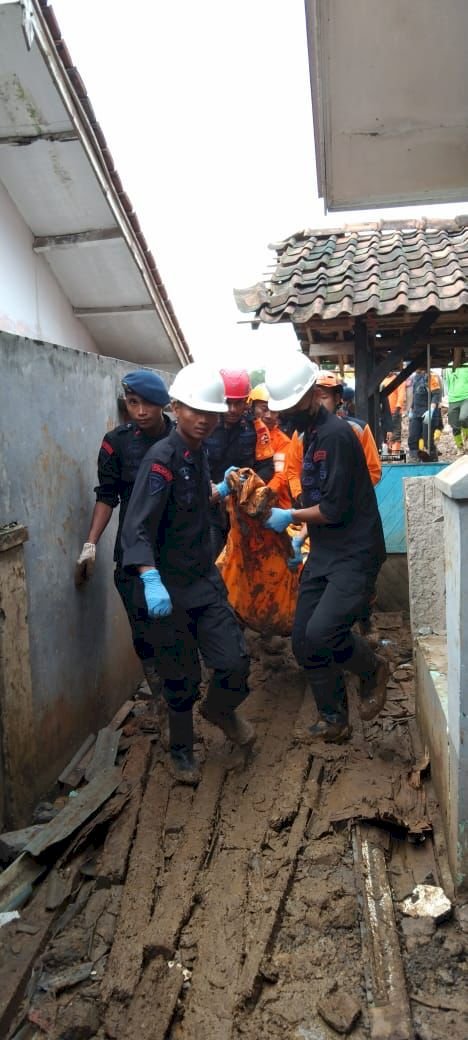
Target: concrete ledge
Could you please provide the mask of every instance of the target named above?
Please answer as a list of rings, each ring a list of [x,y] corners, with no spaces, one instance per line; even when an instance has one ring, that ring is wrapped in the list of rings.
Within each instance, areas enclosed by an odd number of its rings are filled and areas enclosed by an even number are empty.
[[[448,714],[447,646],[445,637],[441,636],[415,637],[416,689],[416,717],[421,734],[430,755],[431,765],[431,776],[440,806],[444,829],[450,866],[456,889],[460,891],[468,888],[468,869],[467,846],[465,835],[468,830],[468,811],[465,784],[468,790],[468,765],[462,760],[449,737]]]

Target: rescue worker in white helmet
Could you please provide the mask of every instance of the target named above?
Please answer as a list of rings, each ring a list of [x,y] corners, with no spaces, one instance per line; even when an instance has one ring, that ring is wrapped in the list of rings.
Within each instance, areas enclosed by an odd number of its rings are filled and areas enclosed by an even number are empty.
[[[277,411],[294,413],[295,427],[304,430],[304,458],[302,474],[302,509],[273,509],[264,526],[281,533],[291,524],[307,523],[312,549],[302,574],[292,636],[293,651],[298,662],[307,672],[320,716],[319,721],[311,729],[311,736],[338,743],[350,737],[344,668],[360,676],[360,712],[363,719],[370,720],[382,710],[385,703],[388,663],[375,654],[366,640],[352,631],[352,626],[366,607],[385,554],[384,538],[376,500],[361,444],[348,424],[322,407],[316,385],[318,366],[298,351],[293,357],[268,367],[264,378],[270,394],[270,407]]]
[[[203,443],[213,430],[221,413],[226,412],[223,383],[219,373],[208,371],[196,361],[178,372],[170,389],[177,426],[164,441],[149,450],[140,468],[129,504],[122,533],[123,566],[133,579],[133,594],[141,612],[151,620],[151,640],[158,671],[163,681],[163,692],[168,705],[171,771],[179,781],[193,784],[199,780],[199,770],[193,754],[193,732],[192,709],[199,692],[200,674],[199,651],[206,666],[213,671],[202,713],[207,720],[220,727],[228,738],[244,747],[254,741],[254,729],[236,710],[248,694],[249,659],[242,632],[227,599],[225,586],[213,561],[209,533],[211,484],[207,458]],[[229,492],[225,474],[216,488],[224,498]]]

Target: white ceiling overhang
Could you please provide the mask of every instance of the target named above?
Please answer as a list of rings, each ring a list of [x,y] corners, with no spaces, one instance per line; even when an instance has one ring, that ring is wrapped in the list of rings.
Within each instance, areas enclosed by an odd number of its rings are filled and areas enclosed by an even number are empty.
[[[50,8],[43,10],[37,0],[0,2],[0,179],[34,236],[33,249],[44,256],[79,319],[83,321],[101,353],[174,371],[190,361],[190,353],[133,209],[122,187],[103,136],[83,88],[83,96],[78,95],[71,73],[82,83],[73,68],[67,70],[54,40],[54,18]],[[64,44],[60,50],[69,58]]]
[[[319,195],[324,198],[326,210],[343,210],[413,204],[457,202],[468,199],[468,78],[466,56],[468,33],[468,2],[462,0],[305,0]]]

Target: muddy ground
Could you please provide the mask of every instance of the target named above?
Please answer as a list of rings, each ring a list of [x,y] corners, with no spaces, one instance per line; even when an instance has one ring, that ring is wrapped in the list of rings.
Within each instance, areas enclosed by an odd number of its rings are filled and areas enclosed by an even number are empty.
[[[400,993],[393,977],[390,1004],[411,1006],[409,1035],[424,1040],[465,1040],[468,1033],[467,957],[468,909],[461,904],[440,924],[403,916],[399,905],[418,883],[442,884],[451,895],[438,813],[414,720],[414,693],[410,634],[400,615],[377,615],[381,651],[389,657],[392,669],[387,709],[375,723],[361,723],[351,691],[352,740],[345,746],[310,744],[307,728],[315,718],[314,702],[292,657],[288,640],[265,641],[249,632],[252,695],[244,710],[258,729],[257,745],[248,761],[196,713],[198,752],[203,761],[202,780],[195,790],[175,783],[168,774],[152,708],[138,702],[136,717],[123,729],[120,756],[132,793],[119,815],[62,863],[60,874],[70,879],[71,892],[53,911],[46,909],[47,883],[41,881],[20,922],[1,929],[0,979],[3,992],[12,991],[12,975],[28,984],[26,999],[10,1013],[9,1037],[62,1040],[238,1040],[329,1040],[340,1035],[330,1023],[349,1029],[354,1038],[400,1036],[374,1024],[372,1007],[380,1004],[385,1019],[389,994],[378,990],[379,954],[370,944],[357,846],[368,837],[379,849],[393,897],[396,933],[406,980]],[[32,942],[37,944],[33,972],[27,964]]]

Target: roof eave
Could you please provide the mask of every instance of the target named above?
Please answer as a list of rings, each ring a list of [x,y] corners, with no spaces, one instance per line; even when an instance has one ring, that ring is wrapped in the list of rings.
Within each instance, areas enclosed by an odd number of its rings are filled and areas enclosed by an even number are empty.
[[[176,318],[151,254],[147,257],[133,227],[129,216],[113,182],[91,121],[72,83],[58,52],[53,34],[48,23],[56,24],[52,9],[42,0],[30,0],[23,16],[29,32],[33,31],[35,39],[88,159],[117,224],[138,268],[155,310],[182,367],[193,359]]]

